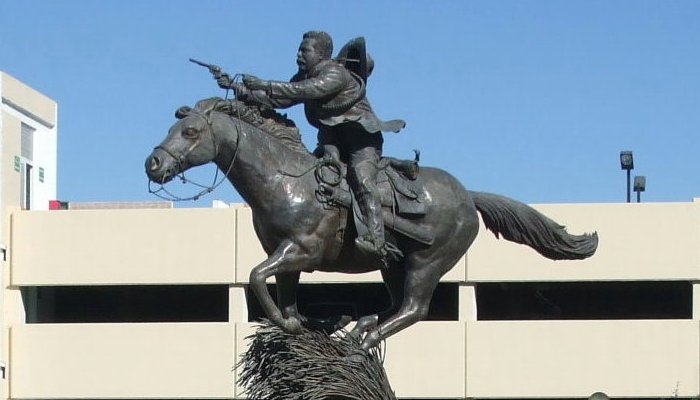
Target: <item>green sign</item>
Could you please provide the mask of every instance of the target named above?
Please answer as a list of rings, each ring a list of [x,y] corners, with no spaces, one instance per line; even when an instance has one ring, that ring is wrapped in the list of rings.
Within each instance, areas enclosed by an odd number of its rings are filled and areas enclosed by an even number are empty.
[[[19,156],[15,156],[14,159],[14,170],[18,172],[20,172],[21,168],[21,161]]]
[[[39,170],[39,180],[40,182],[44,182],[44,171],[43,167],[40,167]]]

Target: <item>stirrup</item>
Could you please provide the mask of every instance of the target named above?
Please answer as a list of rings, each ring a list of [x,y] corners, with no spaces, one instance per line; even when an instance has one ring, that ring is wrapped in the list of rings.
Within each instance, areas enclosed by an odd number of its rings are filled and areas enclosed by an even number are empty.
[[[381,256],[381,249],[376,244],[374,238],[370,235],[363,236],[359,236],[355,239],[355,243],[359,250],[363,253],[367,255]]]

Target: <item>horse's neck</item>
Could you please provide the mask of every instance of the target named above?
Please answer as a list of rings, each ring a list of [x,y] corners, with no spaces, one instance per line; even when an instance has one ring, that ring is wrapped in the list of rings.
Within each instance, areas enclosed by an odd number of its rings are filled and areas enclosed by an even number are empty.
[[[228,172],[228,178],[247,203],[253,208],[270,204],[280,201],[285,201],[281,179],[275,179],[281,172],[294,173],[307,170],[313,165],[313,156],[307,153],[303,153],[289,148],[279,140],[246,123],[235,121],[227,117],[218,121],[218,133],[220,144],[220,153],[216,160],[216,164],[224,173]]]

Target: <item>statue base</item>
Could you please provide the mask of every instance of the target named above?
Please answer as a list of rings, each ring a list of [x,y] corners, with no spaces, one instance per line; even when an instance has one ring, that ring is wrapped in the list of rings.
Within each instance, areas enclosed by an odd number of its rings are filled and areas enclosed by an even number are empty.
[[[237,366],[239,372],[239,383],[245,390],[246,397],[261,400],[322,400],[326,399],[397,400],[390,386],[383,366],[384,348],[376,348],[360,357],[347,357],[361,353],[359,341],[351,339],[343,331],[329,336],[325,333],[306,329],[299,335],[288,334],[269,321],[265,320],[259,324],[255,334],[248,337],[250,344]]]

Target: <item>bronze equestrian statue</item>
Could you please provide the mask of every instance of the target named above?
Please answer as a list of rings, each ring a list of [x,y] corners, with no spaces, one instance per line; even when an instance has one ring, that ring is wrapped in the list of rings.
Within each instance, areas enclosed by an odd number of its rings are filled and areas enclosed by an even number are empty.
[[[304,34],[297,53],[298,72],[287,82],[262,80],[252,75],[243,75],[243,86],[235,83],[225,74],[216,80],[221,88],[234,88],[239,99],[265,105],[274,108],[286,108],[303,102],[307,121],[318,130],[318,145],[321,153],[347,164],[347,176],[353,198],[357,203],[361,217],[358,221],[358,236],[355,240],[359,249],[387,264],[387,256],[401,257],[401,252],[385,241],[381,202],[377,185],[377,180],[383,142],[382,132],[397,132],[406,125],[403,120],[382,121],[375,115],[366,96],[366,83],[372,68],[372,60],[368,59],[363,38],[358,38],[348,43],[340,52],[338,58],[332,60],[333,44],[330,34],[320,31],[309,31]]]
[[[200,101],[193,108],[181,107],[176,114],[178,120],[170,129],[167,136],[145,160],[145,169],[150,182],[164,184],[193,167],[214,162],[252,208],[254,228],[268,258],[251,270],[250,285],[269,319],[287,332],[298,333],[307,320],[297,309],[296,292],[301,272],[319,271],[357,273],[380,270],[393,302],[388,310],[372,315],[360,317],[351,335],[364,335],[361,346],[366,351],[388,337],[424,319],[434,291],[441,277],[456,264],[473,242],[478,232],[480,212],[487,228],[509,240],[529,246],[547,258],[558,260],[582,259],[591,256],[597,250],[597,234],[571,235],[561,226],[527,205],[499,195],[468,191],[452,175],[438,168],[422,167],[414,174],[396,169],[389,158],[379,160],[378,190],[383,207],[384,240],[402,252],[402,257],[388,257],[386,265],[358,248],[355,238],[357,234],[347,198],[351,196],[343,178],[343,168],[327,158],[317,156],[306,149],[293,122],[248,98],[244,101],[214,98]],[[266,280],[276,276],[277,305],[267,290]],[[272,94],[285,87],[271,82]],[[327,127],[319,121],[318,125],[324,133]],[[359,131],[356,135],[372,135]],[[249,95],[257,96],[255,89]]]

